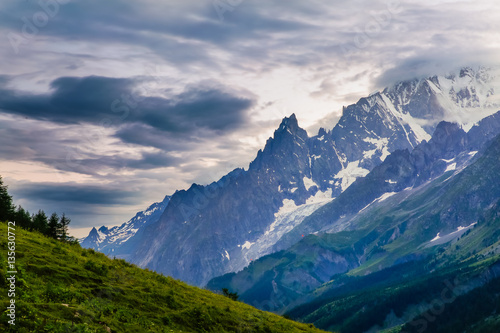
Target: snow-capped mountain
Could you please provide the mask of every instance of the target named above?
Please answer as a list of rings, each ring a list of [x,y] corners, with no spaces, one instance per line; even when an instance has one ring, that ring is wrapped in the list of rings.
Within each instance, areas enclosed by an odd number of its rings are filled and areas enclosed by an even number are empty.
[[[81,246],[85,248],[91,248],[97,251],[103,252],[107,255],[111,255],[120,256],[120,254],[126,254],[124,246],[126,242],[136,235],[141,228],[157,221],[170,201],[170,196],[166,196],[163,201],[151,204],[146,210],[137,213],[133,218],[119,226],[117,226],[110,228],[103,226],[98,229],[94,227],[86,238],[80,240]]]
[[[466,132],[456,123],[443,122],[439,123],[431,139],[421,143],[411,151],[406,149],[393,152],[385,161],[376,167],[365,177],[358,180],[331,203],[324,205],[321,210],[316,211],[305,218],[302,223],[289,232],[276,243],[275,248],[280,249],[286,248],[294,244],[301,239],[301,235],[322,231],[337,232],[352,228],[351,219],[358,213],[367,209],[373,204],[377,204],[402,191],[409,191],[449,171],[459,171],[469,164],[483,146],[500,133],[500,111],[483,119]]]
[[[482,120],[467,133],[457,124],[446,122],[439,123],[430,141],[422,142],[412,151],[398,150],[388,156],[383,163],[376,167],[365,177],[358,180],[334,200],[317,210],[279,241],[289,243],[283,246],[286,250],[260,258],[243,270],[235,274],[228,274],[211,280],[206,287],[212,290],[227,288],[238,293],[243,301],[265,310],[277,310],[286,306],[332,279],[332,275],[344,273],[364,265],[370,268],[370,260],[377,262],[376,269],[386,267],[427,255],[419,253],[420,249],[446,243],[458,238],[475,225],[483,213],[499,202],[498,171],[498,156],[500,137],[500,111]],[[492,153],[488,162],[483,159],[487,149]],[[480,249],[485,243],[477,242]],[[387,248],[381,249],[385,244],[390,244]],[[300,236],[314,234],[305,238]]]
[[[197,285],[203,285],[213,277],[240,270],[259,257],[282,248],[287,242],[278,242],[310,215],[341,194],[357,179],[365,176],[393,152],[399,149],[411,150],[424,140],[429,140],[438,123],[443,120],[457,121],[467,130],[476,122],[500,109],[497,92],[500,88],[493,71],[480,68],[476,70],[466,68],[455,74],[413,80],[396,84],[344,108],[342,117],[332,130],[320,129],[318,135],[311,137],[299,126],[295,115],[285,118],[247,170],[237,169],[218,181],[206,186],[194,184],[188,189],[176,192],[157,223],[141,227],[141,234],[122,244],[128,249],[124,253],[132,262]]]

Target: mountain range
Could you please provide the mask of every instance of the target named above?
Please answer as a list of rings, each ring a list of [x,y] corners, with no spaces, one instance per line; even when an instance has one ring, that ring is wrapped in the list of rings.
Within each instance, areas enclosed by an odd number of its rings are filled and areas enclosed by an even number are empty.
[[[453,256],[460,254],[464,257],[473,252],[500,252],[498,226],[478,224],[485,215],[497,209],[500,202],[499,176],[500,172],[500,136],[493,138],[493,133],[500,134],[500,112],[481,121],[467,133],[456,124],[441,122],[437,127],[431,140],[419,144],[413,151],[397,150],[365,177],[359,179],[338,197],[313,213],[287,235],[291,247],[259,259],[240,272],[228,274],[211,280],[208,284],[209,289],[216,290],[223,286],[240,293],[243,300],[255,306],[269,310],[282,310],[313,297],[311,292],[327,283],[336,275],[346,273],[364,275],[407,262],[422,260],[431,254],[442,245],[456,240],[474,228],[474,233],[467,235],[468,239],[478,238],[459,251],[454,251]],[[497,131],[490,131],[495,125]],[[310,236],[302,238],[303,233]]]
[[[120,227],[93,229],[81,245],[128,259],[134,263],[198,286],[205,286],[212,278],[258,266],[257,259],[262,258],[261,262],[283,254],[294,257],[304,244],[323,237],[341,237],[334,249],[323,252],[327,263],[339,261],[337,268],[328,267],[322,275],[303,285],[311,290],[328,280],[330,275],[361,267],[362,261],[380,257],[379,249],[371,245],[382,236],[397,239],[408,225],[394,225],[395,218],[383,225],[391,226],[381,234],[369,232],[361,218],[383,203],[396,202],[422,190],[441,177],[448,177],[475,164],[485,143],[498,133],[500,103],[497,95],[498,83],[493,71],[483,68],[465,68],[454,74],[417,79],[398,83],[344,108],[342,117],[331,130],[321,128],[316,136],[310,137],[299,125],[295,115],[285,118],[247,169],[236,169],[212,184],[205,186],[194,184],[188,189],[178,191],[156,206],[157,210],[139,223],[133,219]],[[285,301],[273,302],[271,296],[264,298],[274,309],[297,299],[303,291],[294,296],[286,294]],[[458,216],[440,232],[451,232],[450,228],[469,227]],[[392,263],[406,260],[418,254],[408,253],[408,257],[391,258]],[[347,252],[338,251],[343,243]],[[321,239],[320,244],[332,244]],[[281,286],[290,287],[284,281]],[[388,245],[382,242],[377,247]]]

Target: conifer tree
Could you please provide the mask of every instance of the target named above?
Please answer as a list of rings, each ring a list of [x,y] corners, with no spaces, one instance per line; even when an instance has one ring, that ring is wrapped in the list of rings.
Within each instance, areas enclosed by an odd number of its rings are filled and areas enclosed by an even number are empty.
[[[65,216],[65,213],[63,213],[61,218],[60,220],[61,236],[61,240],[66,241],[68,236],[68,227],[71,221],[70,219]]]
[[[44,211],[39,209],[38,213],[33,216],[33,221],[32,226],[33,224],[33,230],[35,230],[41,232],[42,234],[46,234],[48,226],[48,219]]]
[[[14,216],[15,209],[13,205],[12,198],[8,193],[7,189],[7,185],[4,185],[1,175],[0,177],[0,221],[6,221],[11,220]]]
[[[29,212],[22,207],[18,206],[13,218],[16,223],[16,225],[21,227],[25,229],[30,229],[32,226],[32,220],[30,215]]]
[[[59,221],[59,216],[54,212],[50,217],[49,219],[47,231],[47,236],[51,237],[55,239],[59,239],[61,236],[61,225]]]

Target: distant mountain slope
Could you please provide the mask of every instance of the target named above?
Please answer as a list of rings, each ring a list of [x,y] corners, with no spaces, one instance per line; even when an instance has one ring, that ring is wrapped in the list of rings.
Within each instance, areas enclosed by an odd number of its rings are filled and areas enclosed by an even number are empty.
[[[357,179],[366,175],[394,151],[400,149],[411,150],[421,142],[428,139],[440,121],[449,118],[456,119],[469,128],[473,123],[498,110],[495,92],[499,82],[487,70],[466,68],[455,75],[407,81],[365,98],[345,108],[337,125],[330,131],[321,128],[317,136],[310,137],[299,126],[295,116],[286,117],[247,170],[237,169],[216,182],[206,186],[194,184],[187,190],[177,191],[157,223],[143,227],[143,233],[129,240],[135,242],[123,254],[142,267],[147,267],[197,285],[203,285],[215,276],[240,270],[259,257],[287,247],[292,243],[276,243],[304,221],[306,217],[341,194]]]
[[[90,248],[108,255],[113,255],[119,257],[125,257],[128,252],[133,245],[133,240],[130,239],[138,234],[139,237],[144,227],[152,223],[157,222],[168,204],[170,200],[171,196],[166,196],[162,202],[153,203],[146,210],[139,212],[130,220],[119,226],[113,227],[109,229],[104,226],[98,229],[94,228],[90,231],[89,235],[80,241],[81,246],[85,248]]]
[[[288,312],[287,316],[312,323],[324,329],[345,333],[370,332],[400,333],[409,332],[475,332],[479,333],[490,332],[498,332],[500,325],[500,316],[498,310],[500,306],[500,256],[485,259],[470,256],[468,260],[443,267],[435,267],[438,257],[431,261],[411,262],[362,277],[341,276],[331,284],[337,284],[337,288],[332,289],[314,301],[300,306]]]
[[[4,295],[1,302],[3,309],[0,322],[0,331],[7,332],[200,332],[226,332],[322,332],[310,325],[296,323],[273,314],[260,311],[240,302],[193,287],[153,272],[140,269],[120,259],[112,260],[102,254],[81,248],[78,244],[71,245],[47,238],[39,234],[16,228],[16,294],[15,298],[16,314],[16,326],[10,326],[7,322],[7,283],[5,270],[0,270],[0,292]],[[7,238],[0,238],[0,261],[7,262]],[[7,234],[7,224],[0,222],[1,235]]]

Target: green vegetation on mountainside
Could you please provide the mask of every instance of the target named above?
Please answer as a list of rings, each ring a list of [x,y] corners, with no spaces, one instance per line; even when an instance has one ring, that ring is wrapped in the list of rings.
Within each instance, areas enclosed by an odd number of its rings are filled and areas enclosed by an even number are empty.
[[[498,318],[500,314],[500,256],[478,261],[476,256],[467,261],[423,274],[423,269],[432,267],[436,264],[419,262],[408,263],[363,277],[340,276],[332,281],[330,289],[325,285],[326,291],[314,301],[300,306],[288,312],[287,316],[298,320],[312,322],[318,327],[345,333],[364,332],[374,328],[389,328],[398,333],[403,325],[403,332],[420,332],[429,328],[433,332],[458,332],[457,327],[461,327],[464,332],[466,327],[470,327],[472,331],[477,332],[476,327],[483,327],[485,332],[496,332],[492,327],[498,327]]]
[[[78,244],[70,244],[46,237],[38,233],[16,228],[16,326],[9,325],[6,309],[9,300],[7,296],[7,258],[7,223],[0,223],[0,259],[2,266],[0,273],[0,288],[2,312],[0,324],[0,331],[25,332],[243,332],[321,332],[311,325],[297,323],[273,314],[260,311],[245,304],[208,291],[189,286],[181,282],[132,265],[123,260],[113,260],[99,253],[81,248]]]

